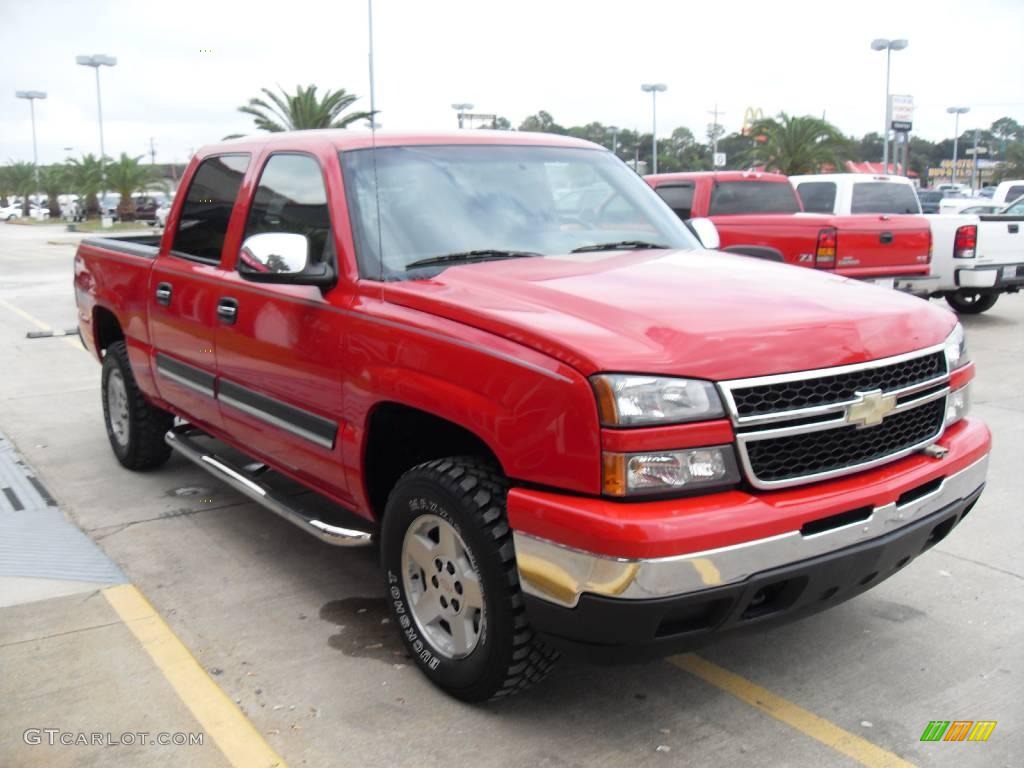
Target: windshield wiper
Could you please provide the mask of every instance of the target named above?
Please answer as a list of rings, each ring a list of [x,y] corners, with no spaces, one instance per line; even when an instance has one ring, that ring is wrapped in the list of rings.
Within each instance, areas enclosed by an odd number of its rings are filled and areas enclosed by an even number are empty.
[[[515,258],[540,257],[544,254],[534,252],[493,249],[479,249],[430,257],[414,261],[405,266],[406,271],[417,268],[433,266],[457,262],[467,262]]]
[[[573,249],[570,253],[577,253],[622,250],[657,249],[668,249],[670,246],[645,241],[633,240],[620,241],[583,246]]]

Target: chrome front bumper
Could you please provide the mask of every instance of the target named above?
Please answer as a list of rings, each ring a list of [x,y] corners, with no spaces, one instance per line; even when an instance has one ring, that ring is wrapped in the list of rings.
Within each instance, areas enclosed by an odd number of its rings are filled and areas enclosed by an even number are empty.
[[[722,548],[663,558],[641,560],[619,559],[576,550],[514,530],[514,540],[520,583],[525,593],[564,607],[575,607],[583,593],[625,600],[638,600],[685,595],[714,587],[738,583],[757,573],[795,563],[849,547],[893,532],[969,496],[984,484],[989,462],[988,455],[945,479],[939,486],[927,494],[901,505],[894,503],[875,508],[867,519],[819,533],[805,536],[798,530]]]

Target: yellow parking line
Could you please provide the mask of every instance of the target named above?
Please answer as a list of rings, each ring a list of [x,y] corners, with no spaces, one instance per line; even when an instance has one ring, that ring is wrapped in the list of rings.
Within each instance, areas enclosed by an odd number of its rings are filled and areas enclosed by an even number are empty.
[[[739,699],[840,753],[870,768],[914,768],[914,766],[897,755],[845,730],[750,681],[694,654],[670,657],[670,663]]]
[[[49,332],[54,330],[51,326],[4,300],[0,299],[0,306],[21,317],[41,330]],[[84,351],[84,347],[74,337],[68,337],[61,337],[61,340],[70,344],[76,348]]]
[[[134,635],[206,733],[212,738],[229,762],[237,768],[287,768],[286,763],[270,746],[237,706],[209,676],[137,588],[129,583],[103,589],[103,594],[127,627]]]

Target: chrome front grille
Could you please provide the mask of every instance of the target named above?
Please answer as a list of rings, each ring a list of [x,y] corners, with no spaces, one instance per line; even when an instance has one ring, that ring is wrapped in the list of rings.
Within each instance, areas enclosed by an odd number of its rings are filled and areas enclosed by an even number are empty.
[[[748,481],[757,488],[772,489],[819,481],[860,471],[901,458],[937,440],[943,432],[949,376],[943,346],[904,355],[848,366],[724,382],[719,385],[736,432],[739,457]]]

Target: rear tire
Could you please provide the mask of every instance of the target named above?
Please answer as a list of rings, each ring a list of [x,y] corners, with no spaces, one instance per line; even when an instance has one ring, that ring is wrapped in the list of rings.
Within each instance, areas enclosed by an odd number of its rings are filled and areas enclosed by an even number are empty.
[[[389,605],[408,651],[423,673],[443,691],[463,701],[476,702],[513,694],[544,678],[559,655],[540,641],[528,624],[517,572],[511,532],[506,521],[507,480],[491,465],[473,456],[433,460],[415,467],[402,476],[389,496],[381,532],[382,554]]]
[[[947,294],[946,300],[949,305],[960,314],[980,314],[992,308],[998,299],[999,293],[972,291],[968,289],[960,289],[954,293]]]
[[[172,451],[163,437],[172,426],[175,416],[150,404],[139,389],[132,373],[125,342],[119,341],[108,346],[103,360],[101,385],[104,420],[109,440],[115,456],[124,467],[134,470],[143,470],[157,467],[166,462]]]

